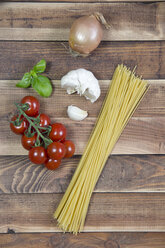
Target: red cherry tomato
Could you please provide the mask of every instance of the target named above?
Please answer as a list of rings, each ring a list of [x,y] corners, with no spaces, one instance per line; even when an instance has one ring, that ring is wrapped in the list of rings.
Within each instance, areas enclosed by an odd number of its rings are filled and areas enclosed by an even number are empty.
[[[27,129],[28,125],[27,121],[22,117],[21,118],[22,122],[18,125],[11,123],[10,122],[10,127],[12,131],[16,134],[24,134],[25,130]],[[15,121],[17,118],[17,116],[13,116],[11,120],[11,121]]]
[[[61,160],[56,160],[49,158],[47,162],[46,160],[45,167],[46,165],[47,169],[51,170],[55,170],[56,169],[60,166],[61,162]]]
[[[40,104],[39,102],[35,97],[31,96],[25,96],[21,101],[22,104],[28,104],[29,106],[28,110],[25,111],[25,113],[29,116],[36,116],[39,112]]]
[[[49,116],[43,113],[41,114],[40,115],[40,127],[44,127],[50,125],[51,121]]]
[[[56,160],[60,160],[61,159],[65,156],[66,150],[65,146],[61,143],[59,142],[54,142],[50,144],[47,148],[47,153],[49,157]]]
[[[60,123],[54,123],[53,125],[52,123],[52,128],[50,133],[49,135],[50,139],[52,139],[54,141],[60,141],[65,140],[66,134],[66,129],[64,125]]]
[[[68,158],[72,157],[75,151],[75,146],[73,142],[69,140],[66,140],[62,143],[65,145],[66,149],[66,153],[64,157],[67,158]]]
[[[44,164],[46,162],[47,158],[47,156],[46,151],[44,147],[33,147],[29,152],[29,158],[32,163],[37,164]]]
[[[28,137],[24,134],[22,137],[21,141],[22,145],[25,149],[30,150],[35,144],[37,138],[37,134],[35,133],[32,137]]]

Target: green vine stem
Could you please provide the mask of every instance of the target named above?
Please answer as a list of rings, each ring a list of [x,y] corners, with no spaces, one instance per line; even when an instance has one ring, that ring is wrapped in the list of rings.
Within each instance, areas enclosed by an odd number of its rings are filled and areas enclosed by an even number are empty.
[[[19,113],[19,118],[18,116],[19,120],[21,116],[24,116],[25,118],[29,123],[28,133],[31,133],[31,129],[33,126],[33,128],[36,132],[37,133],[37,137],[36,141],[35,146],[39,146],[41,145],[40,142],[40,137],[43,141],[46,149],[47,147],[47,146],[53,142],[50,138],[47,138],[38,130],[41,129],[45,130],[45,132],[49,132],[51,129],[51,127],[50,126],[46,127],[40,127],[39,125],[35,124],[35,122],[37,118],[33,117],[29,117],[24,111],[25,110],[27,110],[29,106],[25,105],[27,104],[21,105],[17,103],[15,103],[15,104],[17,108]]]

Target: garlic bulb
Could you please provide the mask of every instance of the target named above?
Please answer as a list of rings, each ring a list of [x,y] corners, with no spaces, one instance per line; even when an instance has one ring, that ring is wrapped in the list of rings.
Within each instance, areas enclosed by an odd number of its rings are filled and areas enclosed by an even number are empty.
[[[80,69],[69,71],[66,75],[62,77],[61,82],[61,87],[66,89],[68,94],[71,94],[77,92],[77,94],[79,94],[85,96],[85,98],[91,101],[92,103],[96,101],[99,97],[101,92],[100,89],[99,83],[98,81],[93,74],[93,73],[85,69],[80,68]]]
[[[85,111],[75,106],[71,105],[69,107],[68,105],[67,113],[70,119],[77,121],[80,121],[86,118],[88,115],[87,111]]]

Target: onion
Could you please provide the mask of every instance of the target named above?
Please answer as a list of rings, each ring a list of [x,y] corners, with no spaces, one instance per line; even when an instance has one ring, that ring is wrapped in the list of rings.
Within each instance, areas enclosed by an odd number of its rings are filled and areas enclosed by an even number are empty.
[[[103,36],[103,33],[101,24],[102,24],[107,28],[109,28],[109,26],[105,20],[102,14],[101,14],[97,12],[92,15],[88,16],[84,16],[79,18],[75,20],[71,27],[70,31],[69,40],[69,44],[71,52],[74,56],[80,56],[78,55],[84,56],[88,56],[91,52],[97,48],[101,41]]]

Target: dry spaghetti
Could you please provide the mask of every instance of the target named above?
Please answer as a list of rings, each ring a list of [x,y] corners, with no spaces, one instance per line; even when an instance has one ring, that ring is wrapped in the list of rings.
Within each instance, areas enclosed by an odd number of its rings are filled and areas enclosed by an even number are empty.
[[[58,222],[60,227],[65,231],[72,232],[76,234],[82,230],[83,228],[88,208],[91,196],[95,186],[108,157],[127,123],[146,91],[147,91],[148,85],[147,81],[141,79],[135,76],[134,72],[131,72],[125,65],[118,65],[114,73],[111,84],[99,115],[98,119],[79,164],[66,191],[54,215]]]

